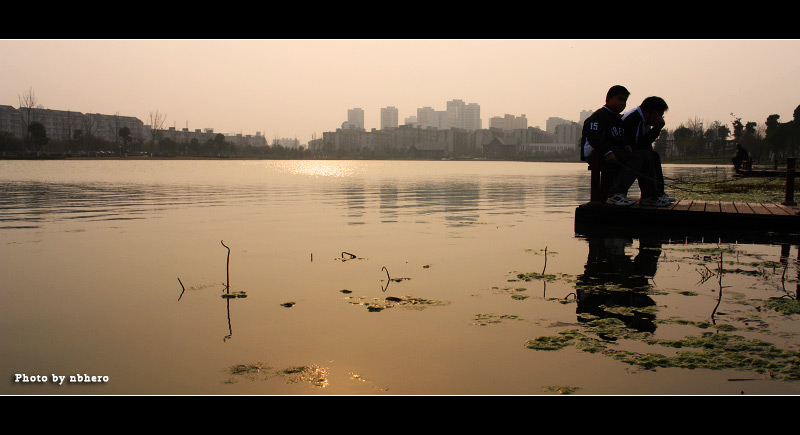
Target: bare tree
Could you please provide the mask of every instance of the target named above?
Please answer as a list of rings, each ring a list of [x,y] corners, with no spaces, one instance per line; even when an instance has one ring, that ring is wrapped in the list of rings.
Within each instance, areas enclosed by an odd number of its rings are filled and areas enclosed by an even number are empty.
[[[26,138],[29,137],[28,129],[35,120],[35,109],[39,102],[32,88],[28,88],[30,89],[21,95],[18,94],[19,107],[22,115],[26,133]]]
[[[86,142],[87,157],[94,150],[94,136],[98,129],[97,119],[91,114],[88,113],[83,116],[83,129],[82,136]]]
[[[151,131],[151,144],[154,150],[155,146],[155,143],[158,131],[162,129],[166,119],[166,114],[161,114],[157,108],[155,111],[151,111],[149,115],[149,124]]]

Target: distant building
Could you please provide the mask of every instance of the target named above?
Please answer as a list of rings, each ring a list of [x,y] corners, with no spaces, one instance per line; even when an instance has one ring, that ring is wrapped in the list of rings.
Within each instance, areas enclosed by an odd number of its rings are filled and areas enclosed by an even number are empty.
[[[459,128],[469,131],[476,130],[481,128],[480,111],[480,106],[475,103],[470,103],[468,104],[458,98],[457,100],[452,100],[447,102],[447,108],[449,128]]]
[[[398,128],[398,110],[395,106],[390,106],[385,108],[381,108],[381,118],[380,129],[394,128]]]
[[[580,113],[580,119],[579,124],[582,126],[587,118],[594,112],[591,110],[582,110]]]
[[[82,113],[70,111],[47,109],[39,107],[31,109],[31,122],[38,122],[44,126],[47,137],[54,140],[63,140],[74,139],[78,135],[106,141],[115,142],[118,138],[118,133],[121,128],[128,127],[134,140],[144,140],[149,135],[150,129],[137,118],[129,116]],[[27,116],[24,108],[15,109],[10,106],[0,106],[0,131],[6,131],[18,138],[23,138],[27,136],[27,124],[25,120]]]
[[[460,127],[468,131],[472,131],[482,129],[482,124],[480,110],[480,106],[475,103],[468,103],[464,108],[460,116]]]
[[[527,123],[527,119],[523,113],[520,117],[510,114],[506,114],[502,117],[497,116],[490,118],[490,128],[495,128],[508,131],[520,129],[525,129],[528,127]]]
[[[215,140],[217,134],[223,134],[225,142],[238,145],[251,146],[267,146],[266,138],[259,132],[253,135],[238,133],[215,133],[213,128],[199,129],[192,130],[185,128],[179,130],[174,127],[170,127],[165,130],[158,130],[156,140],[161,140],[168,139],[179,144],[187,144],[195,140],[200,143],[204,143]],[[149,132],[149,127],[146,128]]]
[[[348,109],[348,117],[347,122],[351,128],[364,129],[364,113],[363,109],[359,108]]]
[[[551,117],[547,119],[546,124],[546,131],[551,133],[555,133],[555,128],[557,125],[570,123],[574,121],[572,121],[557,117]]]
[[[555,135],[556,143],[577,145],[579,144],[582,132],[582,124],[574,122],[565,123],[556,125],[554,133]]]
[[[277,137],[273,139],[271,146],[275,146],[278,145],[282,147],[287,148],[297,149],[300,147],[300,143],[298,139],[294,138],[295,139],[287,138],[277,138]]]

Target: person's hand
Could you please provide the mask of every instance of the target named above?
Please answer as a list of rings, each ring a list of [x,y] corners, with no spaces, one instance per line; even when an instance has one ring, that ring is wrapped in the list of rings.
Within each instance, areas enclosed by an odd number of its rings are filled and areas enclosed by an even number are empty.
[[[633,150],[631,146],[630,145],[626,145],[624,148],[625,150],[629,152],[633,152]]]
[[[606,162],[614,162],[616,161],[616,157],[615,156],[612,151],[612,153],[609,153],[603,157]]]
[[[665,121],[663,117],[659,117],[655,122],[653,127],[657,129],[660,129],[664,127],[665,125]]]

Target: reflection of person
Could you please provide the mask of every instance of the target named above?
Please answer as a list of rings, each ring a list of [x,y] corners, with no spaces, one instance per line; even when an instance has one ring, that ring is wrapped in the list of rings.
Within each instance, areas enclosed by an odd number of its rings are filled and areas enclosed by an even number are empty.
[[[647,98],[637,107],[626,113],[622,117],[625,130],[626,142],[632,146],[634,152],[643,156],[647,167],[647,171],[643,171],[639,178],[640,187],[644,183],[655,183],[654,189],[656,197],[652,201],[670,203],[675,201],[674,197],[666,195],[661,161],[660,156],[653,148],[652,144],[656,140],[665,124],[664,114],[668,109],[667,103],[660,97],[652,96]],[[653,178],[643,180],[641,179],[651,177]]]
[[[591,158],[606,168],[615,172],[615,178],[608,194],[607,204],[626,206],[634,204],[627,197],[628,190],[636,179],[636,175],[642,167],[642,157],[632,152],[632,148],[625,144],[623,123],[620,114],[625,108],[629,94],[628,90],[619,84],[611,87],[607,93],[605,105],[593,113],[584,123],[580,149],[581,159],[587,161]]]
[[[737,153],[732,159],[732,161],[736,170],[740,169],[742,162],[749,159],[749,155],[745,148],[741,146],[738,142],[736,145]]]
[[[649,279],[655,275],[662,245],[659,241],[639,239],[639,252],[633,260],[626,252],[626,248],[632,245],[632,238],[590,237],[588,241],[589,253],[584,273],[578,276],[576,286],[578,319],[583,321],[598,317],[603,318],[613,317],[622,320],[626,326],[642,331],[655,332],[654,316],[640,309],[656,305],[654,301],[646,294],[650,287]]]

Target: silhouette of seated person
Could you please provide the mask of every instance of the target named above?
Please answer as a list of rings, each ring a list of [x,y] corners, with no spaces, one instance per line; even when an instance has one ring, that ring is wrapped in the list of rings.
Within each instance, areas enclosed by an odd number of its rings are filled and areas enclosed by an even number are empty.
[[[655,306],[655,301],[646,294],[652,287],[650,280],[657,272],[657,264],[661,251],[661,241],[640,239],[639,252],[633,260],[626,252],[626,248],[632,246],[632,239],[619,237],[588,237],[589,252],[584,273],[577,277],[576,288],[578,321],[587,322],[596,318],[619,318],[627,327],[644,332],[654,332],[656,328],[654,321],[656,316],[638,309]]]
[[[738,142],[736,145],[737,153],[732,159],[733,164],[736,171],[737,170],[742,169],[742,162],[749,160],[749,155],[745,148],[741,146]]]

